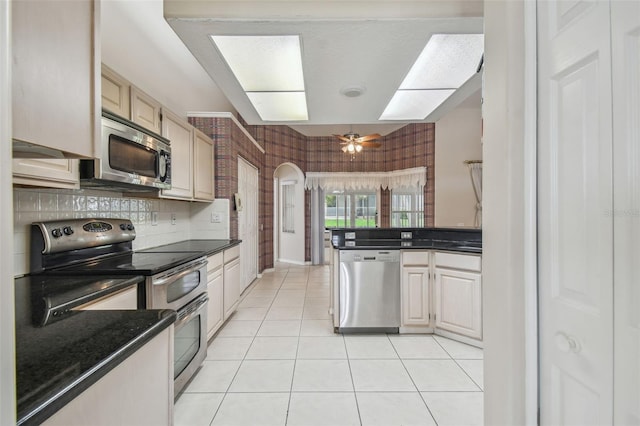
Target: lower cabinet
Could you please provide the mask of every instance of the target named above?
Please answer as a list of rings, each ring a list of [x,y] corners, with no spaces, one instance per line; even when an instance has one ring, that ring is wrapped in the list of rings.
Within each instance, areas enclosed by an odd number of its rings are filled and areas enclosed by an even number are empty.
[[[428,266],[405,266],[402,271],[401,291],[402,295],[402,326],[428,326],[430,321],[430,303],[429,288],[430,290],[429,279],[430,271]]]
[[[239,259],[236,259],[224,265],[224,315],[225,321],[237,308],[239,303],[240,293],[240,263]]]
[[[477,255],[452,252],[443,252],[423,250],[404,250],[402,254],[402,278],[401,282],[402,302],[402,327],[406,327],[405,332],[441,330],[482,341],[482,302],[481,257]]]
[[[465,271],[435,267],[435,327],[477,339],[482,339],[482,311],[481,274],[477,272]]]
[[[129,425],[173,425],[173,406],[174,402],[173,387],[173,325],[171,325],[78,396],[41,424],[49,426],[83,426],[89,423],[94,426]]]
[[[223,271],[221,267],[220,267],[208,276],[208,295],[209,299],[208,304],[208,315],[207,319],[208,323],[207,328],[207,339],[210,339],[221,326],[224,321],[224,308],[223,304],[224,292]]]

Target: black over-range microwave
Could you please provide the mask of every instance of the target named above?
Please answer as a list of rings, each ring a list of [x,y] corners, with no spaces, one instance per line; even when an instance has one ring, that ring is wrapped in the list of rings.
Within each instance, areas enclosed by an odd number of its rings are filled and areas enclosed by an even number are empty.
[[[112,187],[134,191],[165,189],[171,189],[171,154],[170,141],[128,120],[103,110],[102,114],[101,143],[102,148],[99,159],[85,160],[80,160],[80,177],[82,186],[91,187]]]

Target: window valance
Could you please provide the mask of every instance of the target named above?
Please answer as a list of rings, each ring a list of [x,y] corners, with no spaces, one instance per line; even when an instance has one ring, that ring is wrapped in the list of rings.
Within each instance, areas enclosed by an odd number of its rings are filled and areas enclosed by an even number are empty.
[[[344,190],[376,190],[380,188],[385,189],[409,188],[422,187],[426,184],[426,167],[418,167],[414,168],[385,172],[310,172],[306,173],[305,184],[305,189]]]

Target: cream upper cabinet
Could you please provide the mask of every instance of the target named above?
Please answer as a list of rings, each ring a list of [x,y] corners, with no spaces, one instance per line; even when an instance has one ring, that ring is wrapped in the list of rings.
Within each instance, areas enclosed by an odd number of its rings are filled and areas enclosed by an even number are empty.
[[[12,139],[64,151],[70,157],[92,157],[94,153],[94,142],[98,139],[99,119],[99,103],[93,91],[101,86],[98,79],[99,59],[94,57],[95,47],[99,40],[94,22],[95,2],[41,1],[17,0],[11,2],[12,70]]]
[[[476,339],[482,339],[482,283],[480,270],[481,258],[478,256],[435,252],[434,287],[435,317],[435,327]]]
[[[199,200],[214,201],[214,178],[215,174],[214,169],[214,145],[212,140],[202,132],[194,128],[194,162],[193,176],[194,182],[194,198]]]
[[[429,266],[430,251],[406,251],[402,253],[402,264],[401,297],[402,326],[428,326],[430,322],[430,271]]]
[[[214,201],[214,148],[213,141],[203,133],[196,129],[185,120],[167,109],[163,109],[162,135],[170,140],[171,150],[171,182],[172,188],[168,190],[162,190],[160,196],[164,198],[171,198],[198,201]]]
[[[101,86],[101,94],[102,108],[122,117],[129,119],[131,113],[130,102],[130,83],[121,76],[102,63]]]
[[[148,95],[138,88],[132,85],[130,88],[131,106],[131,121],[155,133],[160,134],[161,132],[161,111],[162,107],[160,103]]]
[[[194,130],[192,126],[172,112],[165,109],[163,111],[162,135],[170,140],[171,152],[171,189],[167,190],[162,190],[161,195],[164,197],[190,199],[193,197],[193,164],[194,160],[193,155],[193,136]]]
[[[13,160],[13,184],[56,188],[75,189],[79,189],[79,175],[78,168],[79,160],[73,159],[51,159],[29,158],[18,158]]]

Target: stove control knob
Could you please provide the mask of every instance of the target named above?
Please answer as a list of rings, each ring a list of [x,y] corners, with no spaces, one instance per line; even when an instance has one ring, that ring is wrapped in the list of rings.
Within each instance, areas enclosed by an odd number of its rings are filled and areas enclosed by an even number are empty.
[[[132,224],[128,224],[127,227],[128,230],[130,231],[134,230],[134,226]]]
[[[63,229],[63,233],[68,236],[73,234],[74,233],[73,229],[69,226],[65,226]]]
[[[123,223],[119,225],[120,229],[124,231],[125,230],[127,229],[127,225]]]
[[[58,238],[62,236],[62,231],[58,228],[56,228],[51,231],[52,235],[54,238]]]

